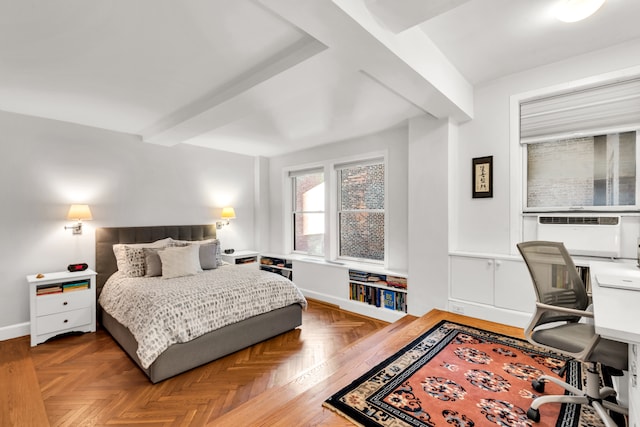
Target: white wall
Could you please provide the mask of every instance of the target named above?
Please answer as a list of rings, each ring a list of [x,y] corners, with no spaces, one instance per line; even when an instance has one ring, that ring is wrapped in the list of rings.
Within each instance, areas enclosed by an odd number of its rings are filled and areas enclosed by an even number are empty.
[[[0,229],[0,340],[28,333],[29,307],[26,274],[64,270],[70,262],[87,262],[92,268],[95,264],[95,227],[116,226],[199,224],[213,223],[219,217],[222,206],[231,205],[236,209],[237,219],[219,233],[223,248],[249,249],[254,247],[254,158],[185,145],[166,147],[143,143],[139,137],[60,122],[0,112],[0,193],[2,200]],[[71,203],[88,203],[95,219],[85,223],[83,236],[75,236],[63,228],[68,208]]]
[[[451,146],[455,146],[457,137],[457,127],[446,120],[439,120],[429,117],[413,118],[409,123],[409,162],[408,166],[409,186],[408,208],[409,212],[409,286],[408,313],[419,316],[435,308],[444,310],[447,306],[449,274],[448,264],[449,182],[449,151]]]
[[[475,89],[475,116],[473,120],[460,126],[457,153],[453,163],[453,172],[457,177],[457,182],[453,187],[451,194],[456,209],[451,212],[451,250],[500,254],[516,254],[513,240],[522,235],[515,228],[519,223],[517,208],[520,203],[510,193],[510,186],[520,184],[511,179],[513,166],[510,162],[511,150],[516,149],[510,141],[510,96],[546,87],[565,84],[569,82],[640,65],[640,42],[636,41],[593,53],[568,59],[561,62],[515,74],[483,85]],[[494,155],[494,197],[487,199],[471,199],[471,162],[473,157]],[[515,232],[516,238],[509,237]],[[517,215],[514,222],[512,215]]]
[[[283,198],[285,170],[292,167],[315,164],[384,150],[388,152],[388,168],[386,172],[388,181],[388,209],[387,213],[389,226],[388,235],[388,269],[407,271],[407,244],[408,227],[407,196],[407,177],[408,144],[407,127],[403,126],[360,138],[338,142],[273,158],[270,159],[270,238],[260,250],[269,252],[286,253],[286,242],[284,225],[286,204]]]

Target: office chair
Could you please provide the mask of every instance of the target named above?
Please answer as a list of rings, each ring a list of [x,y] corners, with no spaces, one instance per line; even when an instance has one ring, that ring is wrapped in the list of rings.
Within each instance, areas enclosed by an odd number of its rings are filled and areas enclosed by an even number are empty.
[[[529,270],[536,293],[536,310],[525,332],[526,339],[534,344],[571,357],[588,365],[586,383],[583,390],[577,388],[552,376],[544,375],[532,382],[533,389],[543,393],[545,381],[556,383],[572,395],[558,395],[540,396],[534,400],[526,415],[536,423],[540,420],[539,406],[550,402],[562,403],[589,404],[608,427],[617,425],[605,409],[611,410],[628,416],[628,409],[605,399],[616,394],[615,390],[610,387],[600,388],[600,376],[597,369],[598,364],[620,370],[627,370],[628,360],[628,344],[602,338],[596,334],[594,324],[580,319],[593,319],[593,313],[587,310],[589,299],[586,289],[564,244],[559,242],[533,241],[516,244]]]

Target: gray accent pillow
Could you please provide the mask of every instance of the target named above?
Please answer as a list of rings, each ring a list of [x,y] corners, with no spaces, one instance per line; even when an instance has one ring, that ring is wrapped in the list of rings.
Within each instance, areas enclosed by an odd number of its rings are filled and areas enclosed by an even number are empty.
[[[145,277],[154,277],[162,275],[162,265],[160,257],[158,254],[159,248],[143,248],[144,255],[145,261]]]
[[[217,254],[219,245],[217,241],[213,242],[199,245],[200,248],[199,252],[200,264],[203,270],[207,270],[214,269],[218,267]]]

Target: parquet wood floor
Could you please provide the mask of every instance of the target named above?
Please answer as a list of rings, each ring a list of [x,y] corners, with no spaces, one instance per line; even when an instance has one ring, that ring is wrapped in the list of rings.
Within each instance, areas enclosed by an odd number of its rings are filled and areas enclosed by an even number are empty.
[[[323,400],[443,318],[460,321],[506,334],[521,335],[522,331],[438,311],[434,311],[419,319],[409,316],[390,324],[352,314],[321,303],[310,301],[309,309],[304,313],[302,327],[155,385],[150,382],[103,329],[96,333],[63,338],[33,348],[29,347],[28,336],[0,343],[0,386],[3,390],[0,425],[5,426],[234,426],[298,426],[317,425],[350,426],[346,420],[321,406]]]

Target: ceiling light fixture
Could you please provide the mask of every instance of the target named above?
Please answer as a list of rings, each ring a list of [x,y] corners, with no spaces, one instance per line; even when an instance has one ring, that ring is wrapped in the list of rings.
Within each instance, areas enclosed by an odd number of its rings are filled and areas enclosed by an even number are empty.
[[[561,21],[566,22],[576,22],[584,19],[590,16],[598,10],[606,0],[562,0],[555,6],[554,13],[555,17]]]

